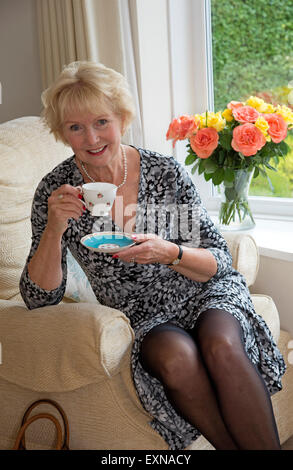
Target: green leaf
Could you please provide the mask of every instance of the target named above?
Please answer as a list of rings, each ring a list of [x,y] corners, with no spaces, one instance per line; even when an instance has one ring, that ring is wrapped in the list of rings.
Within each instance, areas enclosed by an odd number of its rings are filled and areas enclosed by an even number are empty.
[[[191,173],[194,174],[198,168],[198,167],[200,163],[200,159],[198,159],[194,165],[191,170]]]
[[[198,167],[198,173],[199,175],[203,173],[205,169],[204,162],[205,161],[201,159]]]
[[[268,163],[265,163],[265,166],[271,170],[276,172],[278,170],[276,168],[272,166]]]
[[[208,181],[212,178],[213,174],[211,172],[210,174],[204,173],[204,177],[206,181]]]
[[[186,157],[185,162],[185,164],[188,165],[190,165],[196,161],[197,157],[195,155],[191,154],[190,154]]]
[[[289,145],[284,141],[282,141],[279,145],[279,149],[280,149],[282,153],[286,154],[290,149]]]
[[[234,180],[235,176],[235,174],[233,170],[229,168],[226,168],[225,171],[224,180],[230,182],[232,182]]]
[[[214,173],[218,168],[218,164],[211,159],[206,159],[204,165],[206,174],[207,173]]]
[[[212,180],[214,185],[218,185],[222,183],[224,179],[225,172],[223,168],[219,168],[216,172],[214,172],[212,176]]]
[[[226,152],[222,150],[219,153],[219,165],[222,166],[225,160],[226,154]]]
[[[221,132],[219,135],[219,140],[222,147],[226,150],[231,150],[232,134],[233,133],[229,133]]]

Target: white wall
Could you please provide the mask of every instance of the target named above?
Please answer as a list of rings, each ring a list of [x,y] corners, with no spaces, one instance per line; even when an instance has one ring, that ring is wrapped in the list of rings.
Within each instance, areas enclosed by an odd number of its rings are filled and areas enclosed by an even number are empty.
[[[12,119],[26,115],[39,115],[41,108],[41,78],[38,42],[36,7],[36,0],[0,0],[0,75],[2,103],[0,105],[0,123]]]

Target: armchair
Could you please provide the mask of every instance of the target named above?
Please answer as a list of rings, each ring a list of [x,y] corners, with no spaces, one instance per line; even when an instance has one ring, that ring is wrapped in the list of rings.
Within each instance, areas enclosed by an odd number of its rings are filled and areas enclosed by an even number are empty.
[[[17,119],[0,125],[0,354],[0,449],[12,449],[23,413],[28,405],[39,398],[50,398],[60,403],[68,417],[70,428],[70,449],[167,449],[166,443],[148,424],[151,418],[141,405],[133,385],[130,368],[130,353],[134,335],[128,319],[122,312],[99,304],[93,300],[76,302],[78,296],[70,291],[70,278],[65,297],[59,305],[40,308],[31,311],[26,308],[19,293],[18,283],[31,244],[30,212],[32,199],[36,186],[43,175],[71,154],[71,150],[56,141],[43,126],[39,118],[31,116]],[[252,236],[241,234],[226,234],[226,238],[232,254],[234,267],[244,275],[249,286],[253,284],[257,274],[259,259],[257,248]],[[287,364],[288,368],[283,380],[283,390],[272,397],[281,443],[293,435],[293,365]],[[291,336],[280,328],[278,311],[272,299],[264,295],[253,295],[252,298],[257,312],[264,317],[286,360],[288,356],[287,345]],[[51,447],[49,424],[37,422],[29,432],[26,439],[27,447],[33,449],[45,449]],[[212,449],[212,445],[203,437],[199,437],[188,449]],[[47,405],[42,405],[44,411],[53,412]]]

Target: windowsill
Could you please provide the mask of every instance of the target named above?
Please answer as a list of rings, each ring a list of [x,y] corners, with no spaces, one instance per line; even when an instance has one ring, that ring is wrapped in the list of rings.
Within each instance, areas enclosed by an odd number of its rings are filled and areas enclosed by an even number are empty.
[[[293,221],[289,219],[276,220],[259,217],[255,217],[256,226],[252,229],[240,233],[246,234],[250,234],[255,240],[259,249],[260,255],[267,257],[293,262]],[[212,212],[211,217],[214,222],[216,221],[216,214]]]

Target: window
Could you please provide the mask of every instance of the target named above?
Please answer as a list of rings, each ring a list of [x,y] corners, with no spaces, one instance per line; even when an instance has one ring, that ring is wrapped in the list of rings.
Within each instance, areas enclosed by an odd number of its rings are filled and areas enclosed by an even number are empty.
[[[231,100],[242,101],[253,95],[257,96],[275,104],[284,104],[293,109],[293,57],[292,53],[293,33],[292,25],[293,9],[293,3],[286,0],[224,0],[213,0],[205,2],[210,8],[211,38],[207,38],[207,47],[212,49],[212,66],[214,98],[214,110],[224,109]],[[293,134],[291,130],[286,140],[292,150],[278,166],[278,171],[268,170],[269,179],[259,175],[253,182],[250,189],[251,205],[255,212],[272,213],[293,216]]]

